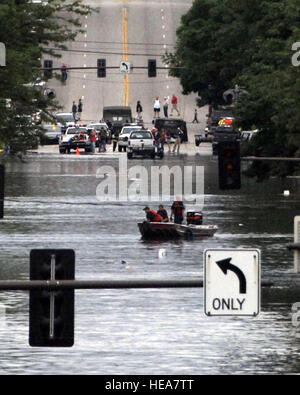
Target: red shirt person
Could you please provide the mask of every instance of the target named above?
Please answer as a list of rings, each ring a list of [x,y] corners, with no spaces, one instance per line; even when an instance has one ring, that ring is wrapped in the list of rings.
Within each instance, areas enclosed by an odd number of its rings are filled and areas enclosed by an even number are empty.
[[[146,213],[146,218],[148,222],[161,222],[162,220],[162,218],[156,211],[152,210],[147,206],[143,209]]]
[[[178,99],[176,95],[174,93],[173,95],[171,101],[172,106],[170,115],[173,115],[173,110],[176,110],[177,111],[177,115],[180,116],[180,113],[177,107],[178,101]]]

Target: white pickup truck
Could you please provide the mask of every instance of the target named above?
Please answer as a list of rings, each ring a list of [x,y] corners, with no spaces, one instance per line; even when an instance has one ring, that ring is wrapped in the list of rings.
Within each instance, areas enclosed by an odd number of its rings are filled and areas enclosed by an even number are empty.
[[[84,152],[91,152],[91,142],[89,139],[87,127],[83,127],[75,125],[77,126],[67,128],[67,130],[61,135],[59,143],[59,152],[62,154],[66,153],[70,153],[71,149],[73,150],[77,150],[77,148],[86,150]]]
[[[163,156],[163,151],[158,149],[151,131],[145,130],[138,130],[132,132],[129,137],[128,142],[127,151],[127,155],[128,159],[132,159],[134,155],[146,157],[147,156],[154,159],[157,154],[161,159]]]

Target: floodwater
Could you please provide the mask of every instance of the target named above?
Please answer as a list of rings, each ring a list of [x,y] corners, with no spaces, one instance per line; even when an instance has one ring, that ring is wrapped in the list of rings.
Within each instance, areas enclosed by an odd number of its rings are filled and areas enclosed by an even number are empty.
[[[118,167],[118,156],[92,157],[32,155],[25,162],[15,161],[6,164],[6,189],[5,218],[0,225],[0,279],[29,279],[29,250],[37,248],[73,248],[76,253],[76,278],[81,280],[170,279],[202,278],[203,274],[203,249],[208,248],[260,248],[262,255],[262,278],[280,280],[293,274],[293,256],[285,246],[293,240],[293,217],[300,213],[300,198],[297,194],[297,180],[287,180],[285,185],[275,179],[262,184],[243,178],[243,187],[240,191],[222,192],[217,189],[216,160],[209,156],[182,157],[180,163],[177,156],[167,157],[162,161],[134,160],[130,165],[142,165],[149,170],[152,165],[193,165],[205,166],[204,224],[218,224],[220,230],[213,238],[196,241],[168,242],[142,242],[136,223],[144,218],[143,206],[150,202],[101,202],[96,199],[96,190],[102,179],[95,177],[100,166]],[[113,375],[120,374],[167,375],[300,373],[300,341],[292,324],[291,302],[300,302],[300,295],[290,295],[289,300],[262,298],[262,312],[257,318],[221,317],[208,317],[204,315],[203,290],[199,288],[177,289],[76,290],[75,345],[67,349],[31,348],[28,343],[28,318],[29,298],[27,292],[0,292],[0,374],[90,374]],[[159,252],[163,247],[168,256],[159,259]],[[283,189],[290,189],[290,196],[283,196]]]

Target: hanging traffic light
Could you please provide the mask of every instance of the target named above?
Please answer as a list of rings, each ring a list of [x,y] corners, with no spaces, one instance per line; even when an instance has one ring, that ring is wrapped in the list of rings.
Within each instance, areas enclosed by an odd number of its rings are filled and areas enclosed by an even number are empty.
[[[44,60],[44,78],[49,79],[51,79],[53,74],[52,72],[53,66],[53,61],[51,60]]]
[[[154,59],[149,59],[148,62],[148,77],[156,77],[157,75],[156,60]]]
[[[30,290],[29,335],[29,342],[30,346],[43,347],[71,347],[74,343],[74,289],[54,291],[42,290]],[[74,280],[75,274],[75,254],[73,250],[46,250],[32,250],[30,256],[30,280]]]
[[[218,142],[218,153],[219,175],[219,187],[221,190],[236,189],[241,189],[241,171],[240,148],[240,144],[238,140],[233,142]]]
[[[97,74],[98,78],[105,78],[106,76],[106,59],[98,59],[97,62]]]

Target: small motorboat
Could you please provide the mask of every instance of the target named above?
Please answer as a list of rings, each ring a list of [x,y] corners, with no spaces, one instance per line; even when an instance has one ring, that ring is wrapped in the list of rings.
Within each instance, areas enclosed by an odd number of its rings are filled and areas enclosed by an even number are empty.
[[[218,226],[214,225],[197,225],[191,224],[183,225],[177,224],[170,222],[151,222],[145,221],[138,224],[139,229],[143,239],[148,240],[168,240],[186,238],[184,239],[192,240],[196,238],[212,237],[218,230]]]

